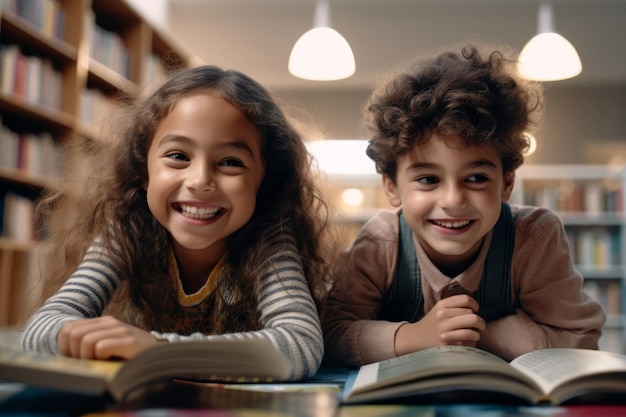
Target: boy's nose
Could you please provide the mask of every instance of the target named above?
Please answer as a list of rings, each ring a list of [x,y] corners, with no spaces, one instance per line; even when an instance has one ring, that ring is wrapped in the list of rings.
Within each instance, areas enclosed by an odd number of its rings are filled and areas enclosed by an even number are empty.
[[[461,208],[466,206],[467,202],[465,194],[463,189],[461,186],[454,184],[445,187],[442,194],[441,199],[441,206],[445,208]]]

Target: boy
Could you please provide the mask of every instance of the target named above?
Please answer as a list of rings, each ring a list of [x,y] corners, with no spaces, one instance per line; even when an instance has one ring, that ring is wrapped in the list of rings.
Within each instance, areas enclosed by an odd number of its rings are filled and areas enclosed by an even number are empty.
[[[582,276],[574,269],[563,225],[557,214],[543,208],[507,205],[515,181],[515,171],[523,162],[523,152],[529,147],[525,133],[541,116],[543,95],[540,85],[518,78],[515,62],[498,50],[482,54],[474,47],[465,47],[461,53],[446,52],[396,77],[371,96],[366,115],[372,135],[366,154],[375,161],[387,199],[399,212],[380,212],[369,221],[337,263],[337,283],[323,314],[327,363],[357,366],[440,345],[461,344],[486,349],[508,360],[531,350],[553,347],[596,348],[606,316],[602,307],[582,292]],[[492,270],[488,279],[484,276],[486,261]],[[493,272],[493,265],[505,264],[507,268]],[[403,221],[406,225],[404,239],[400,231]]]

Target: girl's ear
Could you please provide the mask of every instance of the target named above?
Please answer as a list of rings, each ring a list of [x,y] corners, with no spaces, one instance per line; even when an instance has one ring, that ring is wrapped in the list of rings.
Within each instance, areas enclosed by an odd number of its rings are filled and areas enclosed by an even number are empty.
[[[400,207],[402,203],[395,181],[386,174],[383,174],[382,177],[383,189],[385,193],[387,199],[390,204],[394,207]]]
[[[501,192],[502,201],[508,201],[512,194],[514,186],[515,180],[515,171],[509,171],[504,174],[503,183],[502,194]]]

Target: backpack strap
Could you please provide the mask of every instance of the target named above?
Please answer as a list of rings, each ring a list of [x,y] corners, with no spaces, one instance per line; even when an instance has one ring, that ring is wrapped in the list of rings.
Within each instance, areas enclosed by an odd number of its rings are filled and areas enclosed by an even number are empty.
[[[408,320],[410,322],[416,322],[423,310],[423,296],[421,286],[421,275],[416,252],[413,240],[413,234],[402,212],[399,212],[399,222],[398,257],[392,285],[392,301],[388,308],[384,308],[385,314],[384,315],[387,320],[396,321]]]
[[[488,322],[514,313],[514,309],[511,303],[511,285],[510,272],[515,236],[515,222],[510,207],[507,203],[502,203],[501,214],[494,228],[491,242],[486,259],[483,275],[475,296],[480,306],[479,314]]]
[[[511,303],[510,274],[511,261],[514,247],[515,223],[512,213],[508,204],[503,202],[500,216],[494,228],[491,242],[488,252],[483,275],[475,296],[480,306],[479,315],[489,322],[514,313],[514,309]],[[381,312],[381,319],[396,321],[406,320],[410,322],[415,322],[423,315],[424,303],[421,288],[421,274],[413,239],[413,234],[402,212],[399,212],[399,223],[398,256],[391,290],[392,294],[391,303],[385,306]]]

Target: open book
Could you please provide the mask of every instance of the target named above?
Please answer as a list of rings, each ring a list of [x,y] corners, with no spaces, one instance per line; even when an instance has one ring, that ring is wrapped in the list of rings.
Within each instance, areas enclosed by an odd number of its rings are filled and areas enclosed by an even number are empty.
[[[229,382],[266,382],[286,380],[293,369],[290,361],[268,341],[261,339],[229,339],[227,340],[197,341],[161,344],[140,353],[126,361],[111,361],[89,360],[50,355],[34,352],[27,352],[0,346],[0,381],[19,382],[41,387],[95,394],[108,392],[115,400],[120,401],[135,389],[150,383],[167,380],[182,379]]]
[[[577,349],[542,349],[522,355],[509,363],[493,354],[476,348],[461,346],[446,346],[427,349],[391,359],[362,366],[354,379],[348,380],[344,389],[343,402],[347,404],[354,403],[414,402],[444,400],[448,402],[472,400],[491,402],[509,402],[523,404],[563,404],[569,402],[597,402],[608,399],[612,402],[619,397],[626,403],[626,355],[601,351]]]

